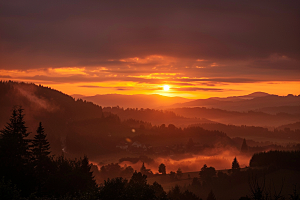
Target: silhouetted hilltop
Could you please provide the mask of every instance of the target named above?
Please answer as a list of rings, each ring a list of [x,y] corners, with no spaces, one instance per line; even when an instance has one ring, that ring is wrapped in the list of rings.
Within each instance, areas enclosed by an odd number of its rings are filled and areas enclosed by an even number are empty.
[[[68,138],[83,138],[83,135],[88,134],[89,137],[97,135],[98,139],[101,138],[100,143],[105,140],[101,137],[105,135],[113,134],[120,123],[118,116],[108,113],[102,112],[102,107],[89,102],[84,101],[80,99],[75,100],[75,99],[63,93],[53,89],[39,85],[25,83],[11,82],[13,81],[3,82],[1,80],[0,85],[0,111],[0,128],[2,129],[8,121],[11,111],[14,106],[21,106],[24,110],[26,124],[31,132],[35,132],[39,122],[42,121],[51,144],[52,150],[55,153],[59,153],[66,145]],[[86,137],[86,142],[91,142],[93,138]]]
[[[293,114],[300,114],[300,105],[296,106],[283,106],[269,107],[261,108],[254,111],[262,112],[270,114],[284,113]]]
[[[268,128],[259,127],[255,126],[247,126],[243,125],[241,126],[231,125],[219,124],[221,123],[215,124],[211,124],[207,123],[209,124],[198,124],[190,125],[190,127],[200,127],[206,130],[217,130],[226,133],[230,138],[239,137],[249,139],[254,139],[257,141],[263,141],[263,142],[267,141],[286,142],[284,141],[295,142],[300,142],[300,130],[295,130],[297,131],[286,129],[285,130],[281,129],[268,130]],[[259,145],[260,146],[264,146],[268,143]],[[269,142],[268,145],[270,144]]]
[[[151,108],[151,109],[155,108],[155,109],[174,104],[178,103],[182,103],[190,101],[191,100],[180,97],[169,97],[156,94],[148,95],[139,94],[135,95],[108,94],[91,96],[78,95],[74,94],[75,95],[71,95],[76,98],[80,98],[85,100],[90,101],[98,105],[100,105],[104,107],[114,107],[118,106],[122,108]]]
[[[184,108],[179,108],[167,109],[179,115],[190,118],[205,118],[217,122],[225,124],[245,125],[258,126],[267,126],[276,127],[283,124],[292,123],[296,122],[300,120],[300,114],[294,114],[280,113],[273,115],[261,112],[255,111],[240,112],[236,111],[230,111],[213,108],[197,107],[182,107]]]
[[[221,101],[239,101],[252,99],[258,97],[262,97],[269,96],[270,94],[263,92],[256,92],[246,95],[240,96],[224,97],[226,98],[215,97],[209,98],[212,99],[213,99]]]
[[[252,93],[252,94],[244,96],[237,97],[217,98],[201,99],[195,100],[185,103],[181,103],[170,106],[174,108],[183,107],[201,107],[216,108],[234,111],[245,111],[254,110],[266,107],[289,106],[300,106],[300,95],[296,96],[292,95],[283,96],[273,95],[269,95],[265,93]]]
[[[296,122],[296,123],[287,124],[277,127],[278,130],[300,130],[300,122]]]
[[[152,125],[171,124],[182,127],[185,127],[191,124],[196,123],[216,123],[212,121],[204,118],[189,118],[181,116],[178,115],[171,111],[162,110],[146,109],[140,108],[142,109],[130,108],[125,109],[118,106],[116,107],[105,107],[104,106],[103,111],[108,112],[110,112],[119,116],[122,120],[133,119],[151,122]]]

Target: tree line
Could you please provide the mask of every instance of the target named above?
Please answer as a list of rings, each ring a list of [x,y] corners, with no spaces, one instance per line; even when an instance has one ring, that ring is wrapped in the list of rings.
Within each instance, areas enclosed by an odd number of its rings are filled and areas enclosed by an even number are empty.
[[[156,200],[160,199],[170,200],[177,199],[181,200],[190,199],[200,200],[200,198],[196,195],[197,191],[208,195],[207,199],[216,199],[211,188],[224,188],[225,190],[237,184],[241,184],[249,175],[255,173],[261,176],[266,172],[273,171],[273,168],[268,168],[267,171],[252,170],[251,168],[246,171],[241,171],[237,160],[235,157],[232,163],[232,169],[228,173],[220,172],[216,172],[215,168],[204,165],[199,173],[199,178],[194,178],[190,186],[184,189],[176,186],[168,192],[164,191],[162,186],[156,182],[152,184],[147,183],[146,167],[143,165],[140,172],[134,172],[131,167],[123,168],[125,174],[133,174],[129,180],[119,177],[105,180],[103,184],[97,185],[91,170],[92,166],[86,156],[78,159],[69,159],[63,156],[57,156],[51,155],[50,146],[45,131],[41,122],[38,125],[34,136],[30,137],[31,133],[27,131],[22,108],[14,108],[8,123],[0,132],[0,195],[1,199],[95,199],[131,199],[135,200],[143,199]],[[299,151],[289,152],[290,153],[275,151],[268,153],[264,152],[253,156],[252,161],[258,166],[265,166],[263,162],[271,163],[277,160],[281,162],[286,162],[298,168],[299,160]],[[251,186],[253,193],[253,198],[243,197],[243,199],[266,199],[267,193],[264,193],[263,188],[253,179]],[[100,170],[108,172],[112,168],[119,172],[119,166],[115,165],[105,166]],[[159,167],[159,172],[166,175],[166,166],[162,163]],[[299,198],[296,188],[294,194],[293,199]],[[182,170],[177,170],[177,176],[182,175]],[[275,162],[275,166],[283,167]],[[254,195],[262,195],[258,198]],[[160,127],[164,129],[167,127]],[[268,199],[275,199],[274,197]]]
[[[52,198],[61,197],[66,195],[71,197],[84,195],[88,194],[93,195],[97,189],[97,186],[91,171],[91,167],[87,157],[76,159],[68,159],[63,156],[50,156],[50,145],[47,139],[42,123],[39,123],[36,133],[33,139],[29,139],[29,133],[25,124],[23,110],[22,108],[14,108],[8,123],[1,132],[0,139],[0,176],[1,180],[0,187],[0,193],[1,199],[17,199],[29,197],[43,198],[47,197]]]

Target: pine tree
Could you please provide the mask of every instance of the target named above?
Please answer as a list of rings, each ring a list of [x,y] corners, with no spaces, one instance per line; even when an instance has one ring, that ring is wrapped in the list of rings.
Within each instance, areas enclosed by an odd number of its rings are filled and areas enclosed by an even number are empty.
[[[249,149],[247,144],[245,138],[244,138],[241,149],[241,152],[245,153],[248,152],[248,148]]]
[[[239,163],[238,162],[236,158],[237,157],[235,157],[232,163],[232,168],[233,172],[239,171],[240,169]]]
[[[140,170],[141,173],[144,174],[145,174],[146,170],[146,168],[144,164],[144,161]]]
[[[93,173],[91,170],[91,166],[93,166],[90,164],[87,156],[83,156],[85,157],[81,160],[80,161],[80,171],[82,178],[83,185],[82,190],[86,190],[91,189],[96,187],[96,183],[94,178]]]
[[[34,136],[34,140],[32,142],[32,151],[33,157],[36,162],[41,162],[45,159],[47,158],[50,153],[50,145],[46,138],[46,133],[45,135],[44,129],[41,122],[40,122],[36,132],[38,133]]]
[[[23,119],[24,116],[22,107],[18,109],[13,109],[12,115],[10,119],[10,121],[1,132],[0,146],[0,150],[1,160],[5,160],[5,165],[10,168],[13,167],[19,167],[28,163],[29,159],[29,140],[25,138],[30,134],[27,132],[27,128]]]
[[[29,144],[30,140],[26,138],[29,134],[25,125],[23,110],[20,106],[18,109],[14,108],[9,122],[7,124],[3,130],[1,130],[0,141],[0,176],[12,181],[20,189],[26,192],[27,191],[29,192],[27,188],[29,185],[26,181],[29,177],[29,171],[30,153]]]
[[[31,144],[32,152],[32,158],[33,162],[32,162],[34,169],[34,170],[37,189],[38,196],[42,189],[42,188],[46,181],[50,173],[51,165],[52,162],[48,156],[50,153],[50,145],[46,138],[46,133],[45,135],[44,129],[41,122],[40,122],[33,140],[32,141],[32,146]]]
[[[240,169],[240,167],[238,162],[236,158],[237,157],[235,157],[232,163],[232,169]]]

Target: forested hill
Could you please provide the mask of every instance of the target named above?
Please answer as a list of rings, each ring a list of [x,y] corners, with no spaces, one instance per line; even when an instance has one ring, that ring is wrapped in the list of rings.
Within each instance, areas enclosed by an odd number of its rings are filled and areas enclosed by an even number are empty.
[[[123,120],[134,119],[141,120],[149,122],[153,125],[169,124],[173,124],[180,127],[186,127],[190,125],[191,124],[195,124],[195,123],[199,124],[206,123],[216,123],[212,121],[204,118],[191,118],[185,117],[178,115],[171,111],[162,110],[148,109],[150,108],[145,109],[141,108],[142,109],[132,108],[127,108],[125,109],[118,106],[115,107],[105,107],[104,106],[103,111],[109,112],[117,115]]]
[[[257,111],[249,111],[245,112],[231,111],[223,110],[215,108],[197,107],[190,108],[188,107],[184,107],[182,108],[178,108],[168,109],[168,111],[171,111],[179,115],[190,118],[205,118],[217,122],[225,124],[243,125],[254,126],[262,126],[277,127],[285,124],[294,123],[300,121],[300,113],[289,114],[291,113],[284,113],[270,114]]]
[[[102,107],[82,100],[77,100],[63,93],[53,89],[39,85],[25,83],[11,82],[13,81],[4,82],[0,81],[0,129],[3,129],[6,124],[9,120],[13,107],[17,106],[17,107],[21,106],[24,110],[26,125],[28,127],[29,131],[35,133],[37,127],[40,121],[42,122],[54,153],[60,153],[61,149],[64,148],[67,138],[72,138],[80,134],[87,134],[91,140],[91,135],[102,135],[102,136],[114,133],[120,121],[119,117],[110,113],[102,112]],[[79,123],[82,126],[80,130],[84,129],[86,131],[79,131]]]
[[[40,122],[42,122],[47,138],[51,145],[51,151],[55,154],[61,154],[63,150],[65,155],[80,157],[85,154],[91,158],[97,155],[111,153],[117,151],[116,145],[128,138],[132,138],[133,141],[148,142],[152,146],[160,143],[165,145],[171,142],[177,142],[188,141],[189,138],[194,138],[195,141],[204,141],[208,138],[206,143],[212,145],[221,141],[225,141],[223,145],[234,145],[226,134],[216,131],[206,131],[198,127],[194,129],[182,129],[170,124],[158,126],[152,126],[150,123],[132,119],[126,120],[123,123],[118,116],[109,112],[105,112],[101,107],[91,103],[80,100],[76,100],[69,96],[53,89],[32,84],[12,82],[8,82],[0,82],[0,129],[4,128],[7,122],[9,122],[14,107],[22,106],[25,122],[29,132],[33,132],[28,137],[33,137]],[[148,138],[144,141],[143,138]]]

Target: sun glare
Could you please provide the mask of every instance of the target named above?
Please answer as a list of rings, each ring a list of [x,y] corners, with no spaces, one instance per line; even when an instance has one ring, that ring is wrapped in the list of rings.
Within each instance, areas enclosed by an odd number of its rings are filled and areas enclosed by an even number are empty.
[[[167,85],[164,85],[163,88],[164,91],[167,91],[171,88]]]

